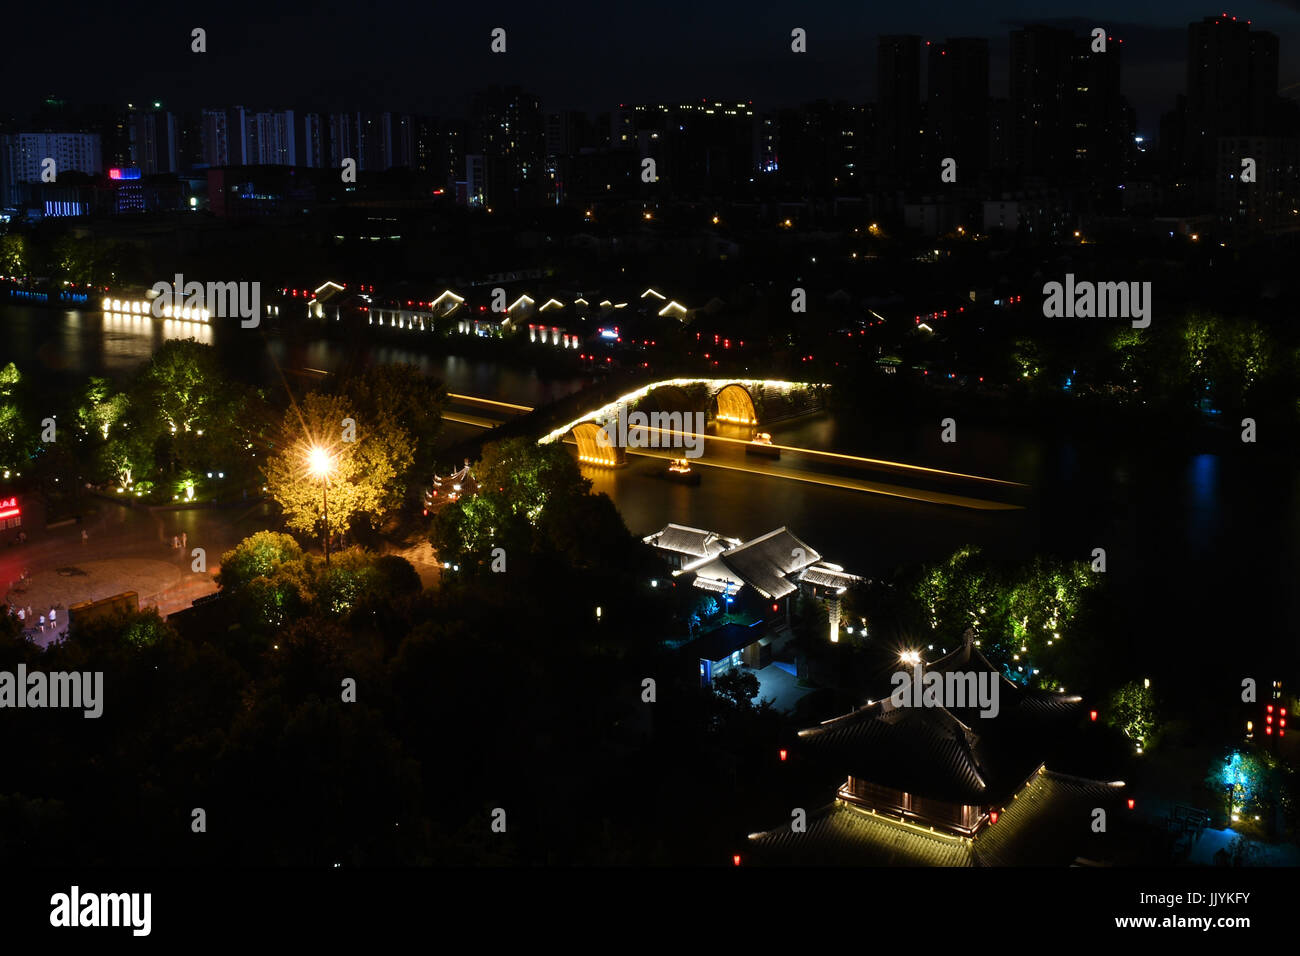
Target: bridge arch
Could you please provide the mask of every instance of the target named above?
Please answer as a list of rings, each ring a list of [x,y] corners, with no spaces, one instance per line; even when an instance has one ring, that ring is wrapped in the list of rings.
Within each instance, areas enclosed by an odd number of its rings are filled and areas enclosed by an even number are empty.
[[[818,407],[828,384],[774,380],[679,378],[649,382],[596,408],[565,424],[559,425],[538,439],[541,444],[567,439],[581,423],[611,422],[617,419],[620,409],[629,407],[647,397],[649,393],[667,386],[684,389],[697,411],[702,406],[711,411],[718,408],[718,396],[733,386],[739,391],[730,391],[720,407],[725,412],[734,396],[736,402],[742,402],[736,418],[753,420],[758,419],[757,409],[762,408],[764,417],[775,420],[788,415],[791,409]],[[753,425],[737,425],[742,430]]]
[[[701,410],[701,405],[707,401],[704,395],[692,396],[687,387],[669,382],[665,382],[652,387],[637,404],[638,409],[643,411],[686,412]]]
[[[744,425],[758,425],[758,417],[752,394],[745,386],[733,382],[720,389],[716,396],[717,420],[726,423]]]
[[[587,421],[576,424],[571,432],[577,445],[579,462],[610,467],[616,467],[626,462],[625,450],[616,444],[605,428],[593,422]]]

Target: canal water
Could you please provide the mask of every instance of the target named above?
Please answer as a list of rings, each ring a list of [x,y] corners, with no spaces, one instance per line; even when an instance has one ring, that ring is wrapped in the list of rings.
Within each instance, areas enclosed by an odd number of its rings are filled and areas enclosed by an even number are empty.
[[[1110,582],[1128,610],[1125,621],[1135,661],[1213,694],[1226,694],[1247,675],[1264,683],[1280,664],[1295,665],[1300,602],[1300,471],[1293,456],[1270,454],[1266,445],[1223,445],[1215,451],[1123,443],[1101,435],[1077,436],[1050,429],[1030,431],[958,412],[958,442],[942,443],[939,422],[918,421],[899,408],[882,407],[877,414],[852,419],[830,414],[778,423],[770,428],[776,443],[882,458],[1025,483],[1019,511],[977,511],[707,467],[695,488],[661,480],[662,461],[631,456],[629,467],[614,471],[584,467],[596,490],[611,496],[631,531],[642,536],[672,522],[748,538],[785,525],[828,560],[869,576],[886,576],[901,564],[940,559],[962,545],[977,544],[995,556],[1021,560],[1040,553],[1089,560],[1094,548],[1105,548]],[[585,377],[554,377],[511,363],[431,354],[390,342],[312,340],[220,325],[105,318],[98,313],[2,305],[0,363],[14,360],[44,388],[73,387],[89,373],[124,378],[168,338],[194,337],[212,344],[244,379],[274,388],[281,374],[331,372],[352,362],[410,362],[446,382],[448,390],[535,406],[585,387]],[[945,490],[979,497],[985,489],[961,483]],[[884,480],[907,484],[895,474]]]

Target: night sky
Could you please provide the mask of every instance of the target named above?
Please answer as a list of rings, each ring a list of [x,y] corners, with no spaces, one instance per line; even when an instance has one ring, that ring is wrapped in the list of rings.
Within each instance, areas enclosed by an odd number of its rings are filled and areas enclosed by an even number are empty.
[[[221,105],[308,109],[386,108],[444,115],[464,114],[468,92],[493,82],[518,83],[544,97],[545,108],[607,109],[623,101],[711,98],[749,99],[762,109],[830,96],[862,102],[875,96],[875,37],[887,33],[915,33],[931,40],[970,35],[991,38],[991,93],[1006,95],[1007,32],[1030,21],[1068,27],[1080,34],[1099,24],[1124,40],[1124,90],[1138,111],[1139,129],[1150,134],[1184,84],[1187,23],[1225,10],[1186,0],[1134,3],[1130,0],[1004,2],[937,0],[893,4],[809,2],[755,4],[744,0],[635,0],[513,4],[386,2],[320,3],[314,0],[261,3],[236,1],[139,13],[126,4],[16,5],[5,12],[6,101],[0,109],[23,120],[44,95],[54,92],[74,102],[162,101],[175,110]],[[1269,0],[1225,11],[1281,36],[1281,87],[1300,94],[1300,0]],[[809,52],[801,56],[789,53],[789,31],[796,25],[809,31]],[[508,52],[503,56],[489,53],[489,31],[498,25],[508,29]],[[208,53],[189,53],[191,27],[208,30]]]

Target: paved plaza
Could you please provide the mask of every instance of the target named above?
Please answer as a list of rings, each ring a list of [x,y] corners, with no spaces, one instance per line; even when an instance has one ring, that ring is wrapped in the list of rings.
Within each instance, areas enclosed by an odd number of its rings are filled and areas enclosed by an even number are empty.
[[[188,607],[194,599],[217,590],[212,577],[219,569],[221,555],[247,536],[270,524],[266,506],[260,503],[247,508],[154,509],[134,507],[104,498],[89,498],[82,522],[45,528],[43,510],[33,495],[24,500],[26,543],[15,545],[9,535],[0,546],[0,587],[8,604],[31,608],[35,618],[55,607],[59,625],[42,632],[29,620],[28,631],[38,643],[47,644],[67,627],[67,609],[74,603],[96,600],[134,589],[138,593],[141,607],[155,607],[165,616]],[[194,548],[204,549],[207,573],[192,571]],[[173,547],[173,537],[186,536],[186,548]]]
[[[799,699],[813,692],[813,687],[800,686],[792,665],[782,662],[773,662],[758,670],[749,670],[758,678],[760,689],[755,702],[770,701],[775,709],[782,711],[792,711]]]

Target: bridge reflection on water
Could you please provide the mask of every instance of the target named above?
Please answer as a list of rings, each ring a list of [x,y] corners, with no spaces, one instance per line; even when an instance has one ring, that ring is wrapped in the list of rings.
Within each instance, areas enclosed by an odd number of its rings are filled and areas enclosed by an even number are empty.
[[[757,415],[747,390],[734,382],[715,389],[717,413],[704,434],[628,422],[625,448],[610,435],[611,422],[635,402],[626,396],[543,437],[542,441],[562,440],[575,445],[580,463],[587,469],[624,466],[628,455],[668,461],[683,454],[683,447],[706,447],[707,455],[692,460],[693,466],[748,473],[760,477],[796,481],[844,490],[977,510],[1000,511],[1020,509],[1019,503],[957,492],[977,487],[985,494],[996,489],[1004,494],[1026,487],[1019,482],[821,449],[775,443],[765,446],[777,454],[772,457],[756,458],[745,454],[756,433]],[[454,404],[443,416],[450,421],[488,429],[501,421],[463,409],[487,406],[499,414],[519,414],[532,410],[525,406],[461,394],[448,395]],[[894,479],[886,483],[870,476],[886,473]],[[652,386],[633,394],[637,399],[656,390]]]

